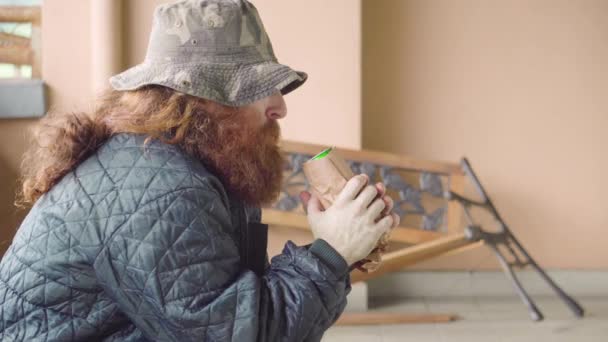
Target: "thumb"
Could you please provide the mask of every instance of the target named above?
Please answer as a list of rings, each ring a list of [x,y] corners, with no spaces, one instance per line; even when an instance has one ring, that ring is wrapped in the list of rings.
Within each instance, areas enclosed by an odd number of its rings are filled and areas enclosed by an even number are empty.
[[[309,199],[307,205],[307,213],[310,214],[317,214],[322,211],[324,210],[324,209],[319,199],[313,194],[312,194]]]
[[[311,196],[310,192],[306,191],[302,191],[301,193],[300,191],[299,197],[303,205],[303,207],[306,211],[308,205],[308,201],[309,201]]]

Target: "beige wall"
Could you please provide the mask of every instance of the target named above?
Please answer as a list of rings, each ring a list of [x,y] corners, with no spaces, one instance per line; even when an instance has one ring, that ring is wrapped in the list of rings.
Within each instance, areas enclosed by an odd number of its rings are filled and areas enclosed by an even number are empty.
[[[51,107],[61,110],[88,110],[92,99],[91,74],[91,49],[90,38],[91,34],[90,25],[90,0],[44,0],[43,5],[42,39],[43,45],[43,78],[49,89]],[[66,11],[70,11],[70,15],[66,15]]]
[[[608,268],[608,176],[608,1],[522,0],[517,1],[457,0],[363,0],[363,146],[430,159],[458,161],[463,154],[469,158],[507,222],[541,264],[553,268]],[[486,250],[421,264],[417,268],[450,268],[493,267],[497,265]]]

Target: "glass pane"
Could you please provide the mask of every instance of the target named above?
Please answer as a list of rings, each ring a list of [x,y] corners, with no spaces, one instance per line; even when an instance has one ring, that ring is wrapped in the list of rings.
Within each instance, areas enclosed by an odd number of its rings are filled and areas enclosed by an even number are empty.
[[[19,65],[3,63],[0,63],[0,78],[31,78],[32,74],[32,69],[31,65]],[[0,23],[0,33],[6,33],[8,34],[26,38],[31,38],[32,26],[30,23],[10,23]],[[32,6],[41,5],[42,0],[0,0],[0,6]],[[9,46],[8,43],[0,39],[0,48]]]
[[[9,6],[27,6],[40,5],[42,2],[42,0],[0,0],[0,6],[6,5]]]
[[[11,64],[8,64],[0,63],[0,78],[12,78],[17,77],[15,71],[15,66]]]
[[[8,33],[28,38],[31,37],[31,24],[27,23],[0,23],[0,32]]]

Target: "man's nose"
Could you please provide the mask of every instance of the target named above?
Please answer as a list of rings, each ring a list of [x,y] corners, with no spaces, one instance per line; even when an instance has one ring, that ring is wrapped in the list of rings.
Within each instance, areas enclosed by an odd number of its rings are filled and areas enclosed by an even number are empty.
[[[284,118],[287,114],[286,104],[283,97],[281,93],[277,93],[271,97],[270,103],[266,111],[266,116],[270,119],[274,119],[276,120]]]

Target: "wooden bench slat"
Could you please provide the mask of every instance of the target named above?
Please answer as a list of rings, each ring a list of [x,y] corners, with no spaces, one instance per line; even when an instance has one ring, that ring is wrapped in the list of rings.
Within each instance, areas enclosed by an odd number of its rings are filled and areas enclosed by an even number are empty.
[[[6,22],[25,23],[30,22],[34,24],[40,23],[41,13],[40,6],[0,6],[0,22]]]
[[[431,258],[435,257],[455,249],[456,249],[472,243],[466,239],[464,233],[449,235],[438,239],[388,253],[384,254],[382,260],[382,264],[380,268],[374,272],[366,273],[357,270],[351,271],[351,282],[354,283],[359,281],[363,281],[378,277],[387,273],[398,271],[409,265]]]
[[[10,47],[0,47],[0,63],[4,63],[20,65],[28,65],[32,64],[33,58],[33,52],[30,48],[26,47],[16,46]]]
[[[0,46],[6,46],[4,47],[13,46],[29,47],[30,45],[30,39],[25,37],[20,36],[13,34],[2,32],[0,32]]]

